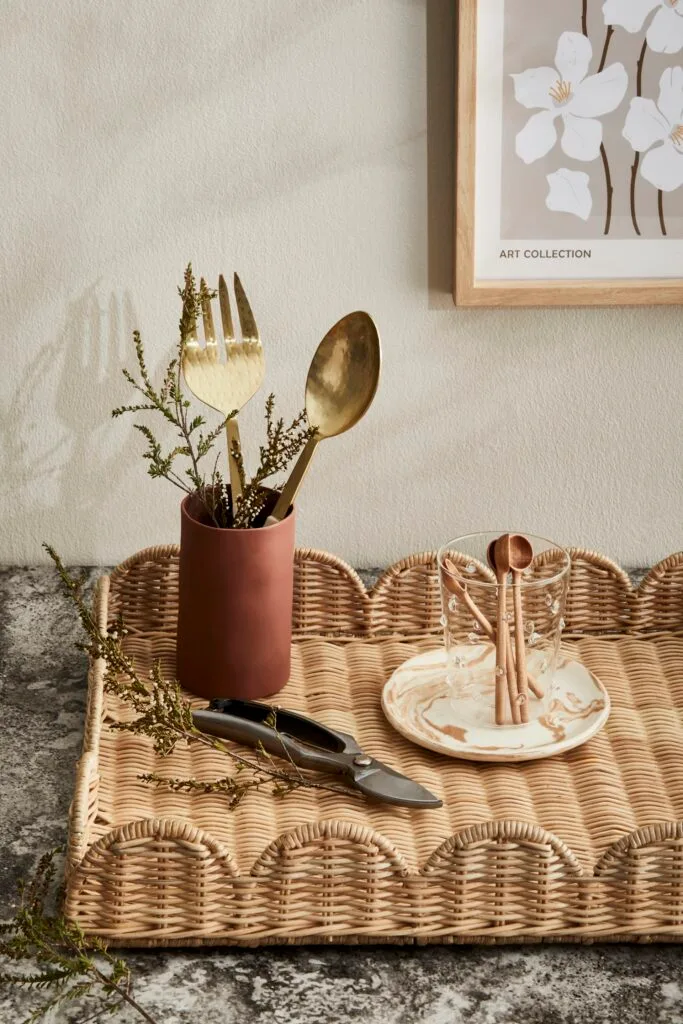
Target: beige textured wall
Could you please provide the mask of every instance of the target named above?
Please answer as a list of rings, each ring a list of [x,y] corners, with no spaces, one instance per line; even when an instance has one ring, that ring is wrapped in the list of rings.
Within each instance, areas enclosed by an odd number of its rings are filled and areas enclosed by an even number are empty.
[[[0,89],[4,97],[0,179],[4,218],[0,239],[0,312],[7,365],[0,379],[3,436],[0,448],[0,561],[41,561],[40,540],[50,538],[70,561],[110,563],[145,545],[177,539],[177,492],[146,477],[131,424],[110,421],[109,410],[127,397],[118,369],[130,355],[129,332],[141,328],[152,365],[161,366],[176,335],[175,286],[189,257],[209,277],[237,267],[247,286],[267,349],[268,379],[290,413],[300,406],[308,361],[318,340],[340,315],[358,306],[373,312],[383,336],[385,362],[382,386],[370,416],[353,433],[322,445],[300,501],[299,541],[338,552],[357,564],[377,564],[465,531],[507,525],[596,548],[627,563],[649,563],[681,545],[681,314],[679,309],[456,311],[450,302],[452,11],[445,0],[201,0],[194,5],[165,0],[94,4],[87,0],[15,0],[1,9]],[[243,417],[243,435],[256,443],[259,409]]]

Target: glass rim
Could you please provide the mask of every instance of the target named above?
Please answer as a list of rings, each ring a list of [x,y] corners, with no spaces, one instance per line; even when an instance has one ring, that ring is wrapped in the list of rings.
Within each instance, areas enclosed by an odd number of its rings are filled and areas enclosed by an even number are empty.
[[[530,542],[534,540],[541,541],[551,549],[561,552],[565,559],[565,564],[558,572],[551,576],[542,579],[526,580],[522,577],[520,584],[520,589],[547,586],[560,580],[569,572],[571,565],[571,557],[565,547],[548,538],[533,534],[520,531],[509,530],[505,531],[483,530],[460,535],[442,545],[437,551],[437,562],[439,569],[449,573],[444,564],[444,556],[449,552],[458,551],[457,544],[469,540],[486,536],[497,537],[505,533],[518,534],[527,538]],[[498,588],[498,583],[474,578],[459,571],[458,578],[467,584],[479,587]]]

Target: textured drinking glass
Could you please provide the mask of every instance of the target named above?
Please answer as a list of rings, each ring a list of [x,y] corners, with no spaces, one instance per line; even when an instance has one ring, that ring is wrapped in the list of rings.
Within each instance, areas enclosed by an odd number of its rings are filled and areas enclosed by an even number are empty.
[[[502,534],[489,532],[461,536],[445,544],[438,553],[444,635],[447,658],[447,679],[452,697],[457,704],[457,720],[479,725],[495,726],[496,655],[495,632],[499,588],[495,575],[487,562],[488,545]],[[522,572],[519,583],[527,673],[531,681],[526,702],[529,722],[546,714],[552,704],[555,676],[562,633],[570,567],[570,557],[562,547],[544,538],[523,534],[532,546],[533,559],[529,567]],[[506,663],[511,669],[515,662],[514,580],[510,573],[507,579],[504,619],[510,635]],[[517,673],[508,670],[506,674],[504,727],[515,727],[511,709],[512,700],[520,709],[524,699],[517,696]]]

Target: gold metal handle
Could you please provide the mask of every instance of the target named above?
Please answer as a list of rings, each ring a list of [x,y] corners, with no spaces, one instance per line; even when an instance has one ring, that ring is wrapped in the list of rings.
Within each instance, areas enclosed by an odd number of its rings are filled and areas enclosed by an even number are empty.
[[[234,511],[236,504],[242,497],[242,486],[238,462],[233,453],[236,450],[241,453],[241,443],[237,418],[233,416],[226,421],[226,428],[228,456],[229,473],[232,497],[232,506]]]
[[[308,440],[293,469],[270,516],[269,521],[281,521],[286,516],[287,512],[294,501],[309,465],[310,461],[320,439],[316,434]]]

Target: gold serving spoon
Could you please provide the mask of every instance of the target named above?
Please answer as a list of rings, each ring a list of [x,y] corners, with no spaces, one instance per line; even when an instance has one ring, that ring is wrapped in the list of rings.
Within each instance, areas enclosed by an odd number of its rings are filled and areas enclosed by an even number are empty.
[[[306,384],[305,403],[308,422],[316,430],[302,451],[272,512],[267,521],[267,525],[282,520],[293,503],[318,443],[323,439],[339,435],[354,426],[363,416],[373,401],[378,386],[381,364],[381,349],[378,331],[371,317],[365,312],[357,311],[347,315],[331,328],[320,343],[310,365]]]

